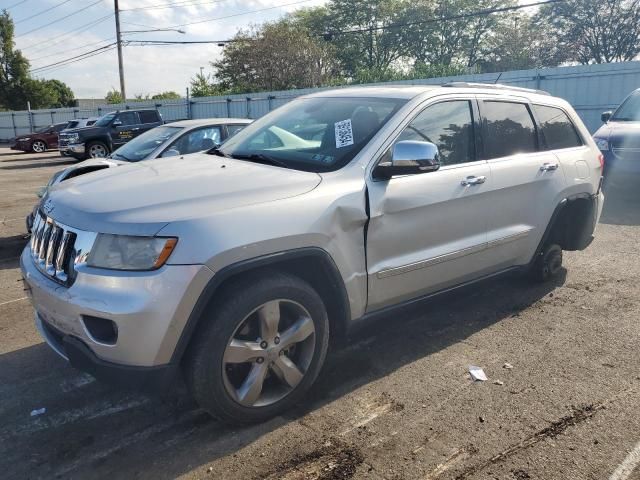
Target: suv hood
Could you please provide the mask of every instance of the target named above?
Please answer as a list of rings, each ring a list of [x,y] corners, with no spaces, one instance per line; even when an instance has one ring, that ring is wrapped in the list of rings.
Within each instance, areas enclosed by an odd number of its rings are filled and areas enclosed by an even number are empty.
[[[44,212],[62,223],[79,229],[107,233],[154,235],[167,224],[175,221],[202,218],[213,215],[220,211],[297,196],[313,190],[321,181],[321,175],[203,154],[194,154],[182,158],[176,157],[124,165],[117,168],[108,168],[91,174],[70,179],[51,188],[42,202]]]
[[[88,126],[69,129],[66,129],[60,132],[62,135],[62,133],[67,134],[82,133],[89,132],[89,133],[96,132],[103,132],[105,127],[96,127],[92,125],[93,126]]]

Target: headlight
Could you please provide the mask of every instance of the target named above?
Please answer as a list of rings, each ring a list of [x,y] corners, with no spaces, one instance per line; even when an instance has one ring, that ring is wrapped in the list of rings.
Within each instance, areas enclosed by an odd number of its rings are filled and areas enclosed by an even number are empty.
[[[93,267],[118,270],[153,270],[163,266],[171,254],[177,243],[178,238],[166,238],[150,237],[128,236],[108,234],[99,234],[87,259],[87,265]]]
[[[599,150],[604,151],[608,151],[609,149],[609,145],[607,140],[602,138],[594,138],[594,140]]]
[[[71,134],[66,134],[64,138],[71,142],[79,142],[79,134],[77,133],[73,133]]]
[[[25,137],[27,138],[21,138],[16,141],[18,142],[22,142],[29,141],[30,139],[30,137]]]

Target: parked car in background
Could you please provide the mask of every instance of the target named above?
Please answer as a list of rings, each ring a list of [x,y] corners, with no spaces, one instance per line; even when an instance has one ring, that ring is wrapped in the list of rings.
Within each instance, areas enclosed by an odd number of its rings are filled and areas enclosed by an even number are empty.
[[[67,132],[67,131],[79,128],[84,128],[93,125],[100,117],[93,117],[91,118],[80,118],[74,119],[69,121],[66,126],[61,132]],[[60,151],[61,156],[68,156],[71,154],[67,151]]]
[[[300,97],[262,117],[210,153],[139,163],[80,176],[50,190],[37,213],[32,238],[22,253],[20,263],[40,334],[58,355],[96,377],[137,386],[154,384],[171,389],[182,373],[199,406],[217,417],[237,423],[259,422],[289,410],[311,388],[325,360],[330,338],[344,334],[354,325],[383,313],[402,331],[401,319],[389,316],[394,308],[507,272],[525,271],[540,282],[561,274],[563,250],[583,250],[591,243],[603,204],[601,155],[586,128],[568,102],[537,91],[492,85],[454,84],[444,87],[427,86],[347,88]],[[305,125],[324,126],[310,135]],[[296,135],[302,127],[307,138]]]
[[[605,162],[604,172],[607,179],[614,175],[621,179],[629,175],[640,175],[640,89],[636,89],[628,96],[615,111],[603,112],[601,118],[604,123],[593,135],[594,141],[604,156]]]
[[[62,153],[81,160],[89,158],[104,158],[116,149],[143,133],[164,123],[160,114],[157,110],[141,109],[135,110],[116,111],[106,114],[95,122],[93,126],[74,129],[60,133],[59,148]]]
[[[68,167],[55,173],[51,178],[47,185],[38,192],[38,196],[42,197],[50,187],[66,180],[85,174],[120,165],[163,157],[179,156],[208,150],[220,144],[237,133],[253,121],[248,119],[232,118],[211,118],[209,119],[187,120],[175,122],[157,127],[142,134],[119,148],[107,158],[90,159]],[[27,230],[31,231],[33,212],[26,218]]]
[[[18,150],[26,152],[42,153],[50,149],[56,149],[58,146],[58,134],[67,126],[68,122],[66,121],[59,123],[53,124],[38,130],[32,133],[23,135],[16,137],[10,141],[10,148],[13,150]]]

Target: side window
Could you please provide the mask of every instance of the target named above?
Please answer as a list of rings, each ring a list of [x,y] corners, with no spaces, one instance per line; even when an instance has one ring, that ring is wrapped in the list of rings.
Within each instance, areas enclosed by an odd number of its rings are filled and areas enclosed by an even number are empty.
[[[431,142],[438,147],[442,165],[450,165],[468,162],[475,160],[475,147],[472,108],[469,100],[457,100],[438,103],[428,107],[419,114],[403,131],[397,141],[410,140]]]
[[[247,125],[227,125],[228,138],[230,138],[236,134],[243,129]]]
[[[137,113],[133,112],[120,112],[117,119],[121,122],[121,126],[125,126],[134,125],[138,124],[138,117]]]
[[[558,108],[539,105],[533,105],[534,112],[540,123],[542,132],[547,148],[551,150],[576,147],[583,145],[582,140],[571,121],[565,112]]]
[[[488,159],[504,157],[520,153],[525,153],[537,151],[537,143],[535,126],[527,105],[522,103],[490,101],[484,101],[482,110],[483,116],[483,137],[485,149],[485,154]]]
[[[174,142],[167,150],[177,150],[181,155],[204,151],[212,148],[221,141],[221,132],[220,127],[208,127],[197,130],[194,130],[184,135]]]
[[[61,124],[54,125],[53,131],[54,130],[55,132],[59,132],[68,127],[66,123],[63,123]]]
[[[157,112],[148,110],[146,111],[143,110],[138,112],[142,124],[151,123],[155,123],[159,121],[158,115]]]

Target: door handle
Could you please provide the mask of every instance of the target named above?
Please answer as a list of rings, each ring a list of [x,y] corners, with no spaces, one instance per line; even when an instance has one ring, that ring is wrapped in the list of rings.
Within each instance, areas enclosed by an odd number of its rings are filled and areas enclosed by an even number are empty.
[[[540,167],[540,171],[544,172],[549,171],[554,171],[558,169],[559,165],[556,163],[545,163]]]
[[[470,186],[477,185],[485,183],[486,179],[486,176],[469,176],[467,177],[461,181],[461,185],[464,186]]]
[[[139,126],[138,128],[132,128],[129,130],[133,131],[136,131],[140,130]]]

